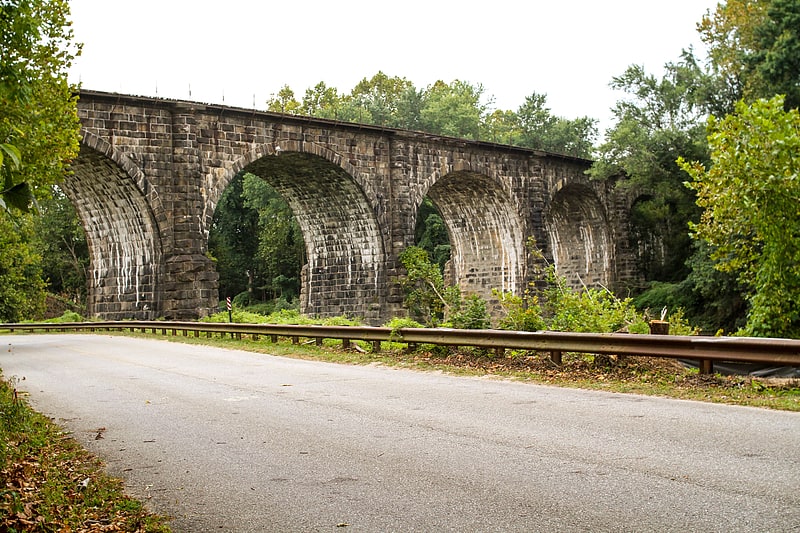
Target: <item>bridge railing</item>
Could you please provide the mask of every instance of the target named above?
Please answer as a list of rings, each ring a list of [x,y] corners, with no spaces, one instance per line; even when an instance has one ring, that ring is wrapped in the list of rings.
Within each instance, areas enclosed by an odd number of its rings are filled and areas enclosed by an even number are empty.
[[[138,331],[199,337],[203,333],[209,336],[216,333],[240,339],[244,334],[256,339],[265,336],[277,343],[279,337],[289,338],[297,345],[301,338],[314,339],[319,346],[326,339],[340,339],[345,347],[355,340],[370,342],[374,351],[380,351],[382,342],[406,343],[410,348],[420,344],[448,346],[467,346],[493,350],[499,353],[509,350],[548,352],[555,363],[560,364],[563,352],[674,358],[699,361],[701,372],[712,372],[714,362],[746,362],[780,366],[800,366],[800,340],[766,338],[689,336],[610,333],[579,333],[543,331],[529,332],[498,330],[467,330],[440,328],[408,328],[394,329],[382,327],[350,326],[296,325],[153,321],[106,321],[101,322],[33,323],[0,324],[0,332],[63,332]]]

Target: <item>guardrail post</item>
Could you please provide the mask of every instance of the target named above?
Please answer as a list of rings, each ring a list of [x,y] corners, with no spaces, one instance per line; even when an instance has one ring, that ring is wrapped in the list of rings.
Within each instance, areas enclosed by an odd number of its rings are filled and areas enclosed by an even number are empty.
[[[315,340],[315,345],[319,347],[323,346],[323,341],[325,340],[321,337],[316,337]]]
[[[649,325],[650,333],[656,335],[668,335],[669,331],[670,325],[668,321],[656,320],[650,320]]]
[[[275,334],[271,335],[270,334],[270,339],[272,343],[278,343],[278,335],[273,335]]]
[[[713,365],[713,361],[709,359],[699,359],[699,370],[700,374],[714,374]]]
[[[342,339],[342,348],[345,349],[349,349],[351,344],[351,340],[349,339]]]
[[[373,353],[379,353],[381,350],[381,341],[376,340],[372,342],[372,349]]]
[[[298,345],[299,343],[299,337],[297,336],[292,336],[291,339],[292,344],[294,345]]]
[[[550,359],[555,365],[560,366],[562,365],[562,352],[559,350],[551,350],[550,353]]]

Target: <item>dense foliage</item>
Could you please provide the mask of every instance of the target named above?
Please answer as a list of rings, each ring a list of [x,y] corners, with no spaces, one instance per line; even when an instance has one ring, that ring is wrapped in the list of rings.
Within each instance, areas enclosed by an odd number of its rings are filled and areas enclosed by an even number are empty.
[[[279,194],[264,180],[252,174],[242,174],[232,180],[222,197],[215,213],[209,238],[209,250],[217,262],[217,270],[220,276],[220,294],[222,298],[229,296],[234,297],[237,305],[249,306],[271,301],[268,313],[274,309],[276,300],[280,308],[290,306],[300,293],[300,271],[304,261],[304,243],[300,229],[289,207]]]
[[[784,93],[786,110],[796,107],[800,76],[799,60],[800,0],[730,0],[720,4],[700,21],[697,28],[709,50],[708,61],[703,65],[690,50],[684,51],[679,62],[668,64],[661,79],[648,75],[639,66],[632,66],[621,76],[614,79],[611,85],[628,93],[614,108],[617,121],[598,150],[600,157],[590,173],[597,179],[626,176],[619,186],[629,187],[635,200],[631,211],[632,246],[639,251],[639,261],[647,290],[636,298],[637,305],[656,308],[662,305],[685,308],[689,317],[708,331],[735,331],[745,324],[747,316],[753,317],[754,287],[733,269],[726,267],[720,252],[697,232],[693,241],[687,227],[700,221],[715,199],[698,199],[699,187],[683,187],[688,175],[677,162],[679,158],[713,170],[717,162],[712,160],[706,126],[707,117],[724,117],[732,113],[741,99],[750,103]],[[746,136],[735,138],[731,135],[727,139],[731,146],[749,142]],[[747,327],[750,333],[766,334],[766,330]],[[782,214],[789,219],[797,217],[791,210]]]
[[[768,100],[759,100],[750,105],[740,102],[734,113],[721,120],[711,118],[708,124],[712,163],[708,170],[699,162],[689,163],[682,160],[682,166],[692,177],[691,187],[698,193],[697,203],[705,209],[700,222],[693,225],[694,234],[708,243],[714,251],[711,255],[720,270],[735,273],[746,290],[749,307],[746,333],[759,336],[800,337],[800,244],[800,115],[796,109],[784,112],[782,96]]]
[[[516,111],[493,109],[493,98],[487,95],[483,86],[458,80],[447,83],[440,80],[423,89],[418,89],[406,78],[390,77],[381,71],[370,78],[363,78],[350,93],[342,93],[322,82],[307,90],[301,101],[297,100],[292,89],[286,85],[267,102],[269,110],[273,111],[422,131],[441,135],[508,144],[590,158],[597,133],[596,121],[588,117],[570,119],[554,116],[546,105],[546,95],[533,92]]]
[[[46,199],[50,193],[50,186],[63,178],[69,160],[78,153],[79,127],[74,90],[67,82],[67,71],[80,48],[72,43],[67,0],[13,0],[0,3],[0,320],[8,321],[37,316],[43,309],[45,281],[43,275],[42,258],[46,253],[34,231],[35,221],[27,214],[35,198]]]
[[[67,83],[67,72],[79,50],[72,42],[67,0],[17,0],[0,3],[0,116],[0,157],[1,191],[4,204],[27,210],[36,188],[61,181],[67,162],[77,154],[79,139],[79,127],[74,89]]]
[[[13,222],[9,217],[0,214],[0,322],[16,322],[26,318],[37,316],[44,310],[45,296],[41,265],[41,257],[33,244],[32,234],[28,217]]]

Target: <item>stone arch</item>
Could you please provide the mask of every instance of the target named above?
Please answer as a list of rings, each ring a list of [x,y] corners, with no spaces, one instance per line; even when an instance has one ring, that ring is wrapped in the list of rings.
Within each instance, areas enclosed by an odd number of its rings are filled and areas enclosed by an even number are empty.
[[[143,172],[130,160],[118,152],[106,141],[85,132],[78,156],[71,164],[72,174],[67,177],[61,186],[74,205],[86,233],[90,256],[90,273],[88,281],[88,314],[109,319],[148,319],[160,315],[161,307],[158,285],[161,270],[162,254],[158,225],[146,197],[139,185],[145,183]]]
[[[363,189],[366,185],[366,180],[362,179],[356,167],[340,154],[329,148],[316,143],[284,139],[276,139],[272,143],[256,145],[237,160],[228,169],[218,168],[206,177],[203,190],[206,202],[204,217],[207,228],[211,220],[215,208],[224,191],[232,179],[240,172],[253,163],[267,156],[278,156],[283,153],[297,152],[314,155],[329,162],[333,165],[339,167],[357,183]]]
[[[264,179],[283,196],[291,208],[302,231],[305,243],[307,263],[302,272],[301,311],[306,314],[324,317],[343,315],[358,317],[375,324],[380,322],[382,310],[386,297],[386,261],[384,243],[375,209],[359,183],[347,169],[354,170],[351,165],[345,164],[330,150],[311,150],[312,143],[297,144],[285,143],[261,148],[252,152],[233,168],[228,183],[237,172],[244,171],[252,173]]]
[[[612,280],[613,270],[613,257],[612,234],[603,205],[595,192],[586,184],[568,184],[560,183],[545,212],[545,224],[550,241],[552,256],[557,272],[566,277],[569,285],[575,288],[586,286],[608,286]]]
[[[465,294],[476,294],[492,302],[492,288],[508,292],[519,293],[523,286],[525,275],[525,248],[523,226],[514,203],[501,185],[484,175],[468,171],[456,171],[439,178],[428,190],[427,195],[438,209],[448,229],[451,247],[450,274]]]

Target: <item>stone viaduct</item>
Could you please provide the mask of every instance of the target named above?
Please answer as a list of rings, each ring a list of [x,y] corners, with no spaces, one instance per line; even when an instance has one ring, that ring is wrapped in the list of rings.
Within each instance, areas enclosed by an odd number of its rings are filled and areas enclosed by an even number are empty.
[[[208,235],[216,205],[230,180],[244,170],[267,180],[289,203],[303,232],[308,260],[303,270],[301,311],[316,316],[351,315],[376,325],[404,313],[398,278],[403,272],[397,256],[413,243],[418,207],[427,195],[438,208],[447,226],[452,246],[452,274],[465,292],[490,297],[493,288],[520,293],[530,281],[537,261],[527,245],[531,239],[573,284],[618,286],[632,277],[633,256],[627,238],[628,201],[607,183],[591,182],[584,174],[591,161],[485,142],[467,141],[408,131],[197,103],[81,90],[78,108],[83,134],[80,152],[63,187],[75,206],[87,234],[90,250],[89,313],[108,319],[194,319],[217,311],[219,295],[214,263],[207,255]]]

